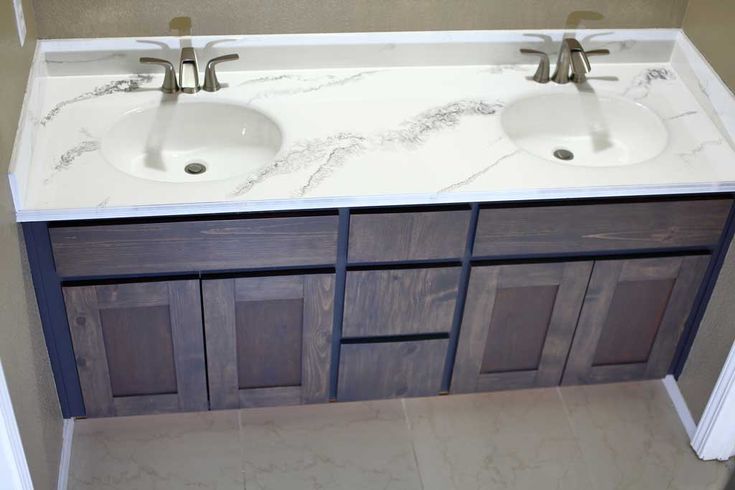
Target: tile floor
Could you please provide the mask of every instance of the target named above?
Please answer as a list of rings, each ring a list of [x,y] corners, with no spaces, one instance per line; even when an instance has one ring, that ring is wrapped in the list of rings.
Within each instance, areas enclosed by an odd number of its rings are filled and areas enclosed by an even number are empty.
[[[68,490],[161,490],[168,489],[325,490],[338,489],[361,490],[474,490],[511,489],[674,490],[725,489],[732,464],[699,461],[688,447],[688,440],[661,382],[647,382],[372,402],[76,421]]]

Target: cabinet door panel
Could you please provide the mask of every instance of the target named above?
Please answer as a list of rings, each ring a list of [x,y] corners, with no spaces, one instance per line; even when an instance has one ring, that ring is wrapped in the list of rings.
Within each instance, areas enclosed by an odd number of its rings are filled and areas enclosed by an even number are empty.
[[[448,339],[435,339],[418,341],[353,344],[343,344],[341,350],[339,371],[338,394],[338,401],[350,401],[405,397],[438,395],[441,388],[442,374],[448,346]]]
[[[87,416],[92,417],[207,409],[207,399],[200,295],[198,281],[172,281],[98,286],[64,287],[64,294]]]
[[[516,265],[477,267],[472,270],[452,381],[451,391],[457,393],[528,387],[557,385],[560,381],[592,266],[592,262],[572,262],[568,263]]]
[[[564,376],[564,384],[592,383],[661,378],[666,375],[687,320],[710,258],[709,256],[693,256],[646,259],[599,261],[595,264]]]
[[[243,278],[204,281],[203,292],[211,408],[219,409],[258,406],[288,405],[328,401],[334,290],[334,277],[329,275],[287,276]]]

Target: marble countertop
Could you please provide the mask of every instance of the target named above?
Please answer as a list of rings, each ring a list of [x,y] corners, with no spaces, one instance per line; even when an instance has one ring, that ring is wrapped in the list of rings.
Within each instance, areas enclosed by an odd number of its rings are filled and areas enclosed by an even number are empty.
[[[669,143],[662,155],[640,164],[614,167],[583,167],[551,162],[519,149],[508,139],[500,123],[503,110],[518,100],[538,94],[576,93],[578,85],[537,84],[529,79],[536,67],[515,54],[519,45],[551,49],[563,33],[471,33],[440,36],[441,33],[383,34],[262,37],[242,37],[232,40],[201,38],[202,51],[241,52],[241,61],[219,75],[228,87],[216,93],[165,95],[160,92],[161,76],[133,62],[141,55],[157,56],[142,40],[50,41],[39,43],[10,174],[18,221],[56,220],[382,205],[735,191],[733,97],[684,35],[676,30],[578,32],[587,48],[606,46],[614,52],[604,63],[595,58],[588,88],[600,95],[622,97],[642,104],[659,114],[669,133]],[[222,181],[172,183],[143,180],[109,165],[99,141],[127,111],[170,102],[219,101],[248,105],[272,117],[283,131],[283,145],[272,164],[254,173]],[[177,40],[163,37],[159,42],[173,62],[177,56]],[[313,43],[313,61],[300,55]]]

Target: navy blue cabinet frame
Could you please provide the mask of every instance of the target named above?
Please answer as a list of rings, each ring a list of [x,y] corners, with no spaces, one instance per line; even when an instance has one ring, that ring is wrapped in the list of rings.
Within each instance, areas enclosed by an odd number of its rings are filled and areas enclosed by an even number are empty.
[[[471,203],[441,206],[430,205],[374,208],[377,213],[392,210],[431,210],[451,208],[470,209],[471,213],[466,245],[463,256],[454,261],[418,260],[399,262],[367,264],[349,264],[347,259],[350,215],[352,210],[347,208],[323,210],[325,213],[339,213],[339,228],[337,253],[332,271],[336,273],[333,341],[332,348],[330,382],[330,398],[336,399],[339,362],[346,272],[351,268],[378,269],[423,266],[459,265],[461,269],[458,297],[449,335],[449,342],[441,388],[442,392],[448,392],[456,353],[471,265],[522,263],[535,263],[548,261],[638,257],[709,253],[713,256],[670,369],[676,377],[680,376],[735,231],[735,206],[731,209],[719,243],[711,247],[633,250],[621,252],[517,255],[505,257],[473,257],[473,250],[480,208],[497,207],[590,204],[621,202],[647,202],[699,198],[735,198],[735,194],[719,193],[700,195],[552,200],[523,202]],[[28,222],[22,224],[32,276],[47,347],[64,418],[81,417],[86,415],[62,291],[62,285],[84,283],[97,284],[140,280],[169,279],[174,276],[149,275],[61,279],[56,272],[48,227],[81,224],[77,222]],[[209,216],[201,216],[87,220],[84,224],[121,224],[135,222],[213,219]],[[270,269],[229,271],[192,271],[175,277],[222,277],[246,274],[270,274]],[[324,272],[324,268],[303,267],[271,270],[275,274],[297,272]],[[244,214],[216,215],[217,219],[242,218]],[[298,212],[266,213],[271,216],[283,216],[304,214]]]

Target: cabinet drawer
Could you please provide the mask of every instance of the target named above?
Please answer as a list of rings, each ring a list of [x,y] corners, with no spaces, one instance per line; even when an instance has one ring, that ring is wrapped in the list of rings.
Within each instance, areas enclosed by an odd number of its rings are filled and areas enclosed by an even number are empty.
[[[470,216],[470,210],[395,213],[353,214],[350,219],[349,248],[349,261],[354,262],[395,261],[410,260],[460,258],[464,253]]]
[[[336,260],[338,216],[305,216],[295,217],[124,224],[50,228],[50,234],[57,271],[61,277],[151,273],[188,272],[214,270],[333,264]]]
[[[548,206],[514,208],[484,209],[480,212],[474,252],[476,256],[570,253],[598,251],[655,249],[680,247],[711,246],[718,243],[733,201],[725,198],[694,200],[578,205]]]
[[[448,345],[448,339],[382,343],[352,344],[342,345],[339,370],[338,401],[349,401],[414,396],[425,396],[436,395],[440,392],[442,376]]]
[[[365,271],[348,271],[345,294],[345,309],[342,333],[344,337],[363,337],[448,332],[451,328],[457,295],[460,272],[460,267]]]

